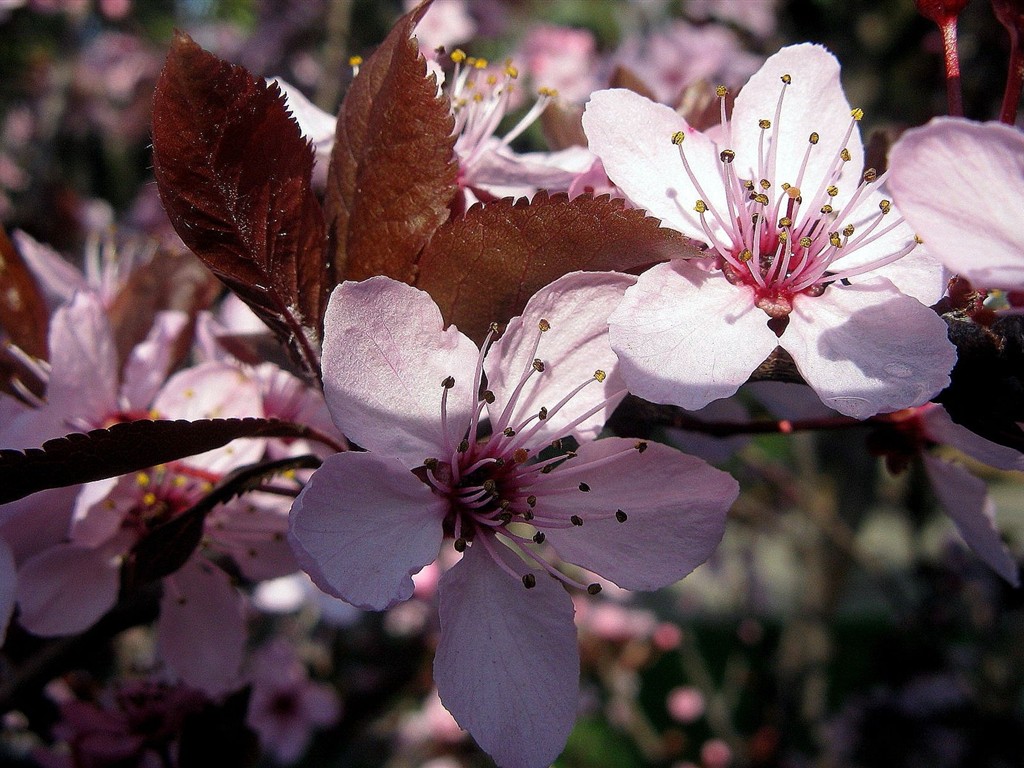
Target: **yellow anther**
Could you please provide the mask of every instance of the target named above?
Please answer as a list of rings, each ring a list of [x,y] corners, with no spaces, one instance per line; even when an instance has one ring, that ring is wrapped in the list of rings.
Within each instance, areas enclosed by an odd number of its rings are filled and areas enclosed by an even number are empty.
[[[717,98],[725,98],[729,92],[728,88],[724,85],[718,85],[715,90]]]
[[[891,201],[883,199],[879,204],[879,207],[883,215],[889,213],[891,209]]]
[[[480,70],[488,68],[488,60],[484,58],[476,58],[470,60],[471,65],[476,69]]]
[[[791,218],[787,217],[781,217],[778,222],[778,228],[784,228],[791,227],[793,223]]]
[[[749,249],[743,249],[738,255],[738,259],[742,262],[749,262],[753,257],[752,251]]]
[[[837,248],[841,247],[842,243],[841,239],[838,232],[832,232],[829,236],[829,240],[832,246]]]
[[[877,172],[875,168],[869,168],[864,171],[863,178],[864,182],[869,183],[876,181],[877,177]]]
[[[801,191],[799,187],[791,186],[785,188],[786,194],[792,199],[799,199],[801,195]]]
[[[848,148],[843,148],[840,153],[841,159],[845,162],[849,162],[851,159],[851,155]]]
[[[780,186],[783,191],[788,191],[791,187],[791,185],[787,182],[783,182]]]
[[[810,247],[812,243],[812,238],[805,236],[800,238],[799,242],[802,247],[806,249]]]
[[[767,119],[761,119],[758,123],[759,129],[766,130],[771,128],[771,121]]]
[[[497,84],[498,80],[497,75],[491,74],[486,78],[486,82],[488,85],[493,87]]]
[[[730,149],[724,149],[720,154],[720,158],[723,163],[731,163],[735,158],[735,152]]]
[[[540,87],[538,90],[538,96],[545,97],[553,99],[557,97],[558,93],[558,90],[548,87]]]
[[[834,185],[832,185],[827,188],[826,192],[830,197],[834,197],[838,195],[839,189]]]
[[[143,503],[147,506],[151,506],[155,504],[157,500],[157,498],[155,494],[151,492],[147,492],[142,499]]]
[[[594,371],[594,379],[600,383],[603,383],[605,380],[607,375],[605,371],[599,369]]]
[[[538,323],[538,327],[541,332],[547,332],[551,328],[550,324],[547,320],[542,318]]]
[[[767,195],[761,193],[754,195],[751,197],[754,201],[762,205],[767,206],[770,201]]]
[[[685,139],[685,134],[682,130],[672,133],[671,140],[674,145],[681,145]]]
[[[535,358],[532,363],[533,369],[537,372],[543,372],[545,369],[545,364],[540,358]]]
[[[830,204],[826,204],[821,207],[820,212],[825,215],[833,213],[833,208]]]
[[[349,57],[348,62],[350,67],[356,67],[360,66],[363,62],[363,57],[358,55],[354,55]]]
[[[450,55],[450,59],[455,63],[460,64],[466,61],[467,57],[466,53],[462,49],[456,48]]]
[[[510,60],[506,61],[504,71],[507,76],[512,79],[517,79],[519,74],[518,68],[514,66]]]
[[[754,184],[752,180],[743,180],[743,186],[746,190],[751,191],[754,189]]]
[[[761,179],[759,182],[760,187],[765,190],[769,189],[771,186],[771,182],[766,179]]]
[[[701,214],[707,212],[708,208],[706,204],[703,200],[698,199],[694,207],[695,211]]]
[[[780,78],[783,83],[787,85],[791,83],[792,79],[791,77],[788,73],[783,75]]]
[[[778,233],[778,238],[780,242],[785,243],[788,239],[788,232],[786,231],[782,231]]]
[[[173,484],[176,488],[180,488],[184,487],[187,483],[187,479],[180,475],[174,477]]]
[[[136,483],[139,487],[146,487],[150,484],[151,480],[149,474],[142,472],[138,472],[135,477]]]
[[[816,132],[812,132],[809,136],[809,144],[815,145],[819,142],[820,138],[819,134]]]
[[[847,238],[851,237],[854,233],[855,229],[854,225],[848,224],[842,231],[843,235]]]
[[[855,108],[851,111],[851,115],[855,121],[859,121],[863,118],[864,114],[863,110],[859,108]]]
[[[915,234],[914,239],[917,244],[923,244],[924,242],[922,238],[919,235]]]

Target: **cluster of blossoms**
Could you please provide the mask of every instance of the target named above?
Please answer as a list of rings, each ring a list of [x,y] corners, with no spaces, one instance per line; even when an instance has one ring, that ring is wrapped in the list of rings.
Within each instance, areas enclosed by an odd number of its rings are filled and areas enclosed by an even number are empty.
[[[87,251],[85,275],[77,272],[53,252],[21,233],[15,233],[21,253],[48,292],[53,309],[48,321],[48,361],[37,360],[9,342],[5,349],[25,366],[25,377],[11,379],[19,398],[4,396],[0,446],[34,447],[51,438],[141,419],[279,418],[323,429],[324,440],[336,448],[345,444],[330,422],[322,397],[291,374],[271,363],[245,364],[228,352],[223,342],[256,320],[243,305],[227,302],[219,318],[205,311],[193,317],[181,310],[158,310],[146,335],[120,361],[116,334],[128,330],[115,324],[115,306],[134,300],[131,287],[154,253],[120,252],[109,241]],[[265,460],[330,450],[303,440],[247,439],[198,455],[118,477],[38,493],[0,507],[0,555],[4,569],[4,624],[16,606],[19,627],[41,637],[74,635],[93,627],[131,586],[132,550],[155,530],[191,512],[232,471]],[[165,681],[186,685],[198,696],[222,696],[246,683],[247,601],[236,580],[256,583],[293,573],[298,569],[286,539],[289,502],[297,482],[292,474],[266,484],[264,488],[216,507],[204,518],[201,544],[181,566],[162,579],[155,653]],[[193,365],[177,368],[193,339]],[[72,702],[74,712],[88,705]]]
[[[457,196],[450,206],[454,218],[508,197],[604,191],[659,218],[662,226],[703,245],[703,256],[665,260],[636,274],[572,270],[533,293],[515,318],[496,318],[479,345],[446,321],[430,293],[383,275],[333,286],[323,315],[319,389],[278,365],[249,357],[246,336],[265,330],[237,298],[224,301],[219,312],[163,309],[127,344],[115,308],[134,299],[132,281],[153,254],[128,264],[97,247],[81,275],[28,236],[16,233],[17,250],[49,301],[45,360],[5,339],[5,359],[15,371],[0,399],[0,448],[36,448],[46,440],[135,421],[264,418],[305,426],[309,439],[252,438],[120,476],[46,491],[0,506],[0,621],[44,638],[88,631],[139,588],[137,555],[151,537],[202,512],[199,542],[177,566],[154,576],[156,677],[110,694],[103,708],[63,696],[64,731],[76,764],[169,755],[176,724],[249,684],[247,722],[281,763],[299,759],[314,727],[328,726],[342,715],[336,695],[312,681],[291,644],[274,641],[249,654],[254,590],[302,570],[321,591],[358,608],[381,611],[405,602],[434,577],[438,632],[432,672],[438,701],[501,766],[546,766],[563,751],[580,705],[580,657],[575,616],[587,633],[600,633],[600,610],[584,600],[606,589],[657,590],[682,580],[716,551],[741,488],[728,473],[655,439],[624,436],[607,424],[628,395],[689,412],[715,406],[767,368],[785,367],[815,394],[824,420],[870,421],[890,438],[879,450],[895,468],[919,456],[941,504],[969,546],[1008,583],[1019,584],[1017,563],[1000,538],[985,483],[936,453],[945,444],[999,470],[1024,470],[1022,454],[956,424],[934,399],[948,386],[958,352],[936,310],[954,271],[1017,302],[1024,288],[1019,227],[1010,214],[1024,190],[1024,138],[1016,128],[947,118],[907,132],[891,151],[888,172],[865,168],[859,111],[845,99],[836,57],[817,44],[790,45],[762,62],[727,57],[692,78],[751,76],[733,100],[726,85],[714,89],[716,122],[679,110],[691,83],[655,66],[650,96],[625,88],[597,89],[593,48],[581,44],[573,61],[559,61],[539,35],[523,48],[533,81],[571,71],[560,92],[585,81],[580,127],[588,145],[521,154],[512,145],[559,98],[546,86],[511,130],[502,121],[522,103],[518,67],[437,49],[473,35],[468,16],[437,26],[439,1],[421,24],[425,48],[428,74],[450,107]],[[313,185],[325,184],[336,122],[283,83],[289,109],[317,153]],[[620,67],[680,46],[690,31],[680,28],[625,45],[614,60]],[[693,688],[677,688],[668,699],[672,718],[687,724],[703,716],[704,698]],[[271,468],[252,485],[204,510],[212,492],[261,464]],[[674,647],[680,638],[637,615],[652,646]],[[704,764],[725,766],[732,754],[724,741],[706,742]],[[288,460],[311,456],[318,469],[297,471]],[[970,215],[949,210],[961,197],[975,201]],[[788,423],[789,402],[767,406]]]

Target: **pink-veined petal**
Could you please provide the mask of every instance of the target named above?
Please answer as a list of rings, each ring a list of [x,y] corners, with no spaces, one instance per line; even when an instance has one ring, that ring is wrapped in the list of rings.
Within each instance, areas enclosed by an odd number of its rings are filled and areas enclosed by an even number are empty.
[[[961,451],[976,460],[1002,470],[1024,471],[1024,454],[1015,449],[992,442],[954,422],[942,406],[935,404],[928,407],[922,416],[927,436],[938,443],[947,444]]]
[[[855,126],[849,141],[843,142],[851,121],[851,107],[842,89],[839,62],[823,46],[806,43],[786,47],[770,57],[738,93],[731,119],[731,147],[736,153],[736,170],[741,179],[757,174],[761,130],[758,122],[764,118],[773,124],[765,133],[765,155],[767,164],[769,136],[778,136],[775,173],[767,178],[776,188],[785,182],[796,186],[799,171],[808,147],[811,131],[819,135],[818,143],[812,147],[803,179],[799,185],[807,199],[816,193],[842,149],[849,149],[850,156],[836,185],[840,189],[834,203],[837,210],[852,196],[859,182],[863,164],[863,152],[859,131]],[[781,77],[788,74],[792,82],[786,89],[780,120],[775,123],[775,113],[783,85]]]
[[[69,538],[77,544],[93,547],[98,547],[116,534],[129,511],[138,503],[138,486],[133,475],[127,475],[119,477],[107,478],[83,485],[75,501],[69,534]]]
[[[703,461],[656,442],[641,443],[627,438],[608,438],[580,445],[576,454],[530,487],[537,500],[535,511],[539,519],[551,516],[567,521],[572,514],[581,517],[584,525],[550,529],[537,522],[562,559],[584,567],[629,590],[654,590],[680,580],[708,558],[719,543],[724,532],[727,511],[738,496],[738,483],[730,476]],[[587,464],[615,455],[615,459],[587,468]],[[614,515],[618,509],[626,514],[625,522],[618,522]]]
[[[903,293],[916,299],[927,306],[935,304],[945,293],[950,273],[924,246],[918,245],[913,251],[896,261],[848,279],[855,284],[879,277],[887,279]],[[914,231],[906,222],[902,222],[886,234],[861,247],[843,250],[830,266],[830,272],[836,274],[883,259],[906,248],[914,240]],[[873,190],[861,196],[861,201],[854,211],[842,211],[843,218],[832,229],[839,230],[851,223],[855,229],[854,239],[878,217],[880,204],[890,196]],[[900,215],[895,206],[890,206],[889,211],[873,231],[888,227]]]
[[[240,671],[246,639],[242,597],[232,584],[227,574],[200,558],[194,557],[164,581],[164,589],[157,626],[157,647],[159,655],[184,683],[215,696],[241,686]]]
[[[1013,586],[1020,586],[1018,566],[1000,536],[995,524],[995,504],[988,494],[986,483],[970,474],[965,468],[925,453],[923,459],[927,474],[941,505],[953,522],[961,536],[975,554]]]
[[[48,245],[39,242],[21,230],[14,230],[12,237],[22,258],[31,271],[45,298],[47,306],[51,313],[62,305],[70,303],[75,291],[88,291],[89,287],[83,274],[52,248]]]
[[[260,393],[256,381],[237,367],[220,362],[208,362],[180,371],[171,377],[157,395],[153,403],[153,409],[160,418],[195,420],[200,419],[260,417],[264,415]],[[233,441],[226,446],[184,459],[184,463],[210,472],[225,473],[240,466],[253,463],[261,459],[267,442],[262,439],[243,439]]]
[[[778,344],[777,337],[767,326],[767,315],[754,307],[752,290],[729,283],[720,272],[708,272],[681,260],[657,265],[640,276],[636,284],[626,291],[622,302],[609,319],[611,345],[619,357],[621,373],[631,392],[652,402],[674,404],[693,411],[714,400],[732,395]]]
[[[80,633],[91,626],[115,605],[120,585],[120,560],[104,548],[94,548],[71,544],[60,544],[45,551],[27,561],[19,571],[17,590],[19,609],[19,622],[32,633],[43,636],[66,635]]]
[[[693,237],[706,240],[699,217],[693,210],[696,200],[701,197],[712,210],[728,211],[724,187],[718,173],[718,150],[711,140],[691,127],[672,109],[623,88],[593,92],[585,108],[583,123],[591,151],[599,157],[610,180],[616,184],[631,202],[646,209],[662,220],[663,224]],[[705,194],[700,194],[690,180],[679,156],[679,149],[672,141],[673,133],[685,131],[684,152]]]
[[[69,417],[80,417],[98,426],[110,415],[117,411],[118,374],[116,352],[108,321],[98,298],[90,293],[80,292],[75,294],[71,303],[57,310],[52,317],[49,335],[51,374],[47,389],[47,407]],[[76,431],[69,427],[67,431]]]
[[[174,343],[187,325],[189,318],[186,313],[178,311],[162,311],[157,313],[152,326],[145,340],[134,347],[124,367],[121,394],[129,410],[144,410],[148,408],[168,375]]]
[[[889,187],[902,214],[924,241],[927,248],[951,270],[965,276],[979,288],[1024,289],[1024,230],[1021,226],[1020,202],[1024,195],[1024,133],[1013,127],[997,123],[976,123],[959,118],[939,117],[922,127],[907,131],[891,149],[889,159]]]
[[[441,701],[459,723],[502,768],[542,768],[549,765],[563,749],[575,720],[578,703],[579,662],[572,600],[560,583],[538,572],[536,587],[529,589],[498,566],[479,541],[466,552],[462,560],[442,576],[438,587],[441,634],[434,662],[434,676]],[[491,542],[496,554],[521,576],[530,570],[500,543]]]
[[[465,435],[477,393],[473,392],[473,375],[480,350],[453,326],[445,329],[441,313],[427,293],[385,277],[376,277],[357,283],[347,281],[333,291],[324,320],[325,335],[322,362],[325,396],[336,426],[353,442],[376,453],[401,459],[409,469],[422,465],[425,458],[439,456],[443,443],[441,420],[442,381],[449,376],[455,377],[455,386],[447,392],[448,430],[455,446]]]
[[[832,285],[819,297],[798,296],[780,343],[792,356],[801,374],[826,405],[846,415],[861,418],[922,404],[949,384],[949,372],[956,359],[956,347],[948,340],[946,324],[937,314],[914,299],[901,294],[890,284],[880,278],[859,286]]]
[[[313,475],[294,503],[291,515],[289,537],[300,565],[322,590],[363,609],[381,610],[410,597],[414,587],[411,576],[437,558],[443,536],[442,524],[448,505],[395,458],[365,453],[347,452],[330,456]]]
[[[524,373],[531,370],[535,357],[543,361],[544,372],[532,373],[515,406],[513,424],[538,412],[541,407],[551,408],[573,389],[593,378],[598,369],[608,374],[603,382],[593,381],[564,408],[548,417],[534,441],[540,443],[566,435],[562,428],[625,386],[616,372],[617,359],[608,341],[608,316],[621,300],[624,290],[636,282],[636,278],[616,273],[576,272],[562,277],[539,291],[528,301],[522,315],[510,321],[501,339],[490,348],[485,361],[488,388],[495,394],[495,402],[487,407],[494,425]],[[591,439],[596,436],[617,404],[617,399],[573,429],[570,433],[580,439]],[[546,320],[551,328],[543,333],[539,331],[540,320]],[[533,348],[539,334],[540,342],[535,355]]]

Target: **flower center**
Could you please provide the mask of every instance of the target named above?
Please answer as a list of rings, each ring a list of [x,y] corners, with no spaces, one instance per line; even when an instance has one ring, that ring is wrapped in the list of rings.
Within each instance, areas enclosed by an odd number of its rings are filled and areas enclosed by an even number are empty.
[[[626,394],[620,390],[574,416],[559,428],[560,437],[552,441],[545,428],[588,386],[606,381],[606,373],[599,369],[550,406],[525,413],[519,403],[528,385],[546,372],[546,364],[537,355],[542,336],[550,330],[549,322],[539,321],[528,362],[501,413],[484,416],[484,411],[497,400],[493,392],[484,387],[483,361],[498,326],[492,325],[480,352],[474,374],[473,391],[479,393],[467,433],[457,444],[450,432],[447,411],[447,393],[457,385],[454,377],[448,376],[442,382],[441,422],[445,455],[428,458],[416,474],[451,505],[444,526],[459,553],[479,542],[502,569],[519,578],[497,554],[495,538],[500,536],[504,543],[567,584],[596,593],[600,586],[579,584],[554,568],[536,550],[546,539],[544,529],[580,527],[585,521],[579,513],[566,517],[545,512],[545,495],[553,492],[542,490],[539,481],[543,476],[559,471],[572,473],[594,469],[615,457],[606,457],[586,463],[577,462],[578,456],[568,445],[573,429]],[[591,490],[583,479],[570,490],[582,496]],[[589,519],[613,516],[622,523],[627,516],[618,511],[605,515],[589,515]],[[536,584],[535,576],[529,574],[521,579],[528,588]],[[639,443],[632,449],[643,450],[647,445]]]
[[[763,118],[758,121],[759,137],[756,165],[753,158],[744,158],[754,172],[754,178],[740,178],[736,171],[736,152],[728,148],[720,149],[717,181],[725,191],[725,209],[713,208],[684,151],[685,131],[678,131],[671,136],[690,181],[700,196],[694,206],[708,241],[718,254],[718,265],[731,283],[753,290],[755,304],[773,318],[785,317],[792,311],[794,296],[820,296],[829,284],[873,270],[902,258],[918,245],[916,238],[905,246],[846,269],[833,269],[834,262],[876,242],[904,223],[900,215],[888,216],[893,209],[889,200],[880,200],[873,214],[865,204],[870,188],[885,179],[872,168],[866,170],[855,192],[845,204],[838,206],[839,182],[845,164],[852,159],[847,144],[864,112],[854,108],[846,134],[838,144],[822,144],[820,134],[811,131],[796,177],[778,182],[777,164],[783,101],[793,79],[787,74],[781,77],[782,84],[773,119]],[[806,173],[811,157],[819,152],[833,152],[816,190]],[[733,130],[725,111],[726,88],[718,86],[722,124],[727,143]]]
[[[456,143],[455,149],[460,161],[460,182],[464,179],[486,150],[506,147],[529,127],[541,114],[557,93],[544,87],[539,90],[537,100],[510,131],[494,143],[494,138],[501,122],[512,106],[512,99],[519,70],[508,59],[500,70],[495,71],[486,59],[468,56],[459,48],[449,55],[455,66],[449,93],[455,124]]]

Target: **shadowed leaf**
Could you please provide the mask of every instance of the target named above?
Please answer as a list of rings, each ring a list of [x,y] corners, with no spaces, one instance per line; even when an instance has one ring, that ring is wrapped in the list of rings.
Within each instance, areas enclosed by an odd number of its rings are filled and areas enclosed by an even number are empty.
[[[318,377],[320,326],[328,289],[324,264],[325,227],[319,203],[310,186],[314,152],[287,111],[280,89],[204,51],[185,34],[176,35],[155,92],[153,111],[154,169],[162,202],[179,236],[192,251],[269,325],[286,344],[311,381]]]
[[[374,54],[368,58],[353,81],[340,110],[328,178],[325,211],[335,250],[332,268],[335,284],[345,279],[358,280],[381,274],[410,283],[418,253],[436,229],[449,217],[449,205],[456,191],[457,165],[453,158],[454,124],[447,98],[439,95],[435,77],[427,75],[425,62],[410,35],[429,4],[424,4],[401,18]]]
[[[0,327],[8,336],[13,343],[29,354],[41,359],[47,359],[47,337],[48,317],[45,302],[31,273],[4,230],[0,227]]]
[[[135,346],[144,340],[152,327],[157,311],[176,310],[184,312],[191,318],[199,311],[209,309],[222,289],[219,283],[193,254],[185,252],[158,251],[147,263],[133,270],[108,309],[119,360],[122,366]],[[192,334],[184,333],[181,339],[178,360],[186,353]]]
[[[45,442],[42,447],[23,451],[0,449],[0,504],[12,501],[44,489],[62,487],[117,476],[218,448],[237,438],[292,437],[323,441],[320,435],[307,427],[273,419],[230,419],[134,421],[116,424],[108,428],[72,434]]]
[[[697,245],[674,230],[659,227],[659,220],[647,216],[642,210],[626,208],[624,201],[602,197],[579,196],[571,200],[564,194],[550,196],[539,192],[532,201],[507,199],[471,208],[463,218],[448,222],[436,233],[421,257],[416,285],[430,293],[446,319],[479,343],[491,322],[504,321],[520,313],[529,298],[542,287],[571,271],[631,270],[671,258],[700,256]]]
[[[128,558],[123,576],[124,583],[132,588],[174,573],[187,561],[201,541],[206,515],[217,506],[258,487],[265,479],[287,470],[315,469],[322,463],[316,456],[299,456],[237,469],[225,477],[213,490],[194,505],[177,516],[155,528],[136,544]]]

